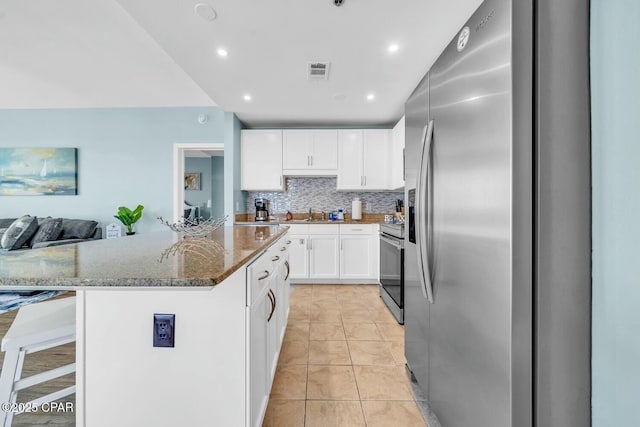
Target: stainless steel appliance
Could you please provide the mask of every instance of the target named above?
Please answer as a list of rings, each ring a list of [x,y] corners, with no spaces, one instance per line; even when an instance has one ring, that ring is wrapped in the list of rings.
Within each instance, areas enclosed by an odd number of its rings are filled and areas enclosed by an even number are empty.
[[[405,243],[405,352],[409,367],[426,399],[429,425],[449,427],[490,426],[494,427],[565,426],[590,426],[590,243],[589,2],[544,0],[528,1],[487,0],[478,8],[438,58],[406,103],[406,133],[405,166],[408,236]]]
[[[380,231],[380,252],[379,265],[380,287],[380,295],[383,300],[389,309],[400,324],[404,324],[404,224],[396,223],[381,223],[379,227]]]
[[[256,210],[255,221],[269,221],[269,200],[264,198],[255,198],[255,208]]]

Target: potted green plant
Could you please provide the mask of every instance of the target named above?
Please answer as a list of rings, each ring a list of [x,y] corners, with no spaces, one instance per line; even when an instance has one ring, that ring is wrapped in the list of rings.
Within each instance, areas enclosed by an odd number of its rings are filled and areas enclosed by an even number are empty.
[[[139,205],[133,210],[121,205],[118,209],[118,214],[113,216],[120,221],[127,229],[126,235],[131,235],[135,234],[133,228],[133,224],[137,222],[141,218],[144,207],[145,206]]]

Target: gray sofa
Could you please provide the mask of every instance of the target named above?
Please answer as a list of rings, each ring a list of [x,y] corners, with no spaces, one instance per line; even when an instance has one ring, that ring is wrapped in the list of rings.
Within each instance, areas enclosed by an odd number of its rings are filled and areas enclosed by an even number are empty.
[[[102,228],[98,226],[97,222],[92,220],[59,218],[41,218],[37,217],[37,225],[33,225],[34,230],[29,238],[21,245],[11,249],[34,249],[61,245],[99,239],[102,239]],[[18,218],[6,218],[0,220],[0,239],[17,219]],[[48,229],[53,229],[52,233],[47,234]],[[4,250],[10,250],[5,247]]]

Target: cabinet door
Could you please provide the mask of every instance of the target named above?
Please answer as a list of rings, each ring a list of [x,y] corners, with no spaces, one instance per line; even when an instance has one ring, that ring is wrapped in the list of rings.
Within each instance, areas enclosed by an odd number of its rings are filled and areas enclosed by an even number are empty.
[[[339,278],[339,237],[336,235],[309,235],[309,279],[316,279]]]
[[[288,239],[292,242],[289,246],[289,258],[290,272],[289,279],[305,279],[309,277],[309,270],[307,242],[307,235],[290,235]]]
[[[374,250],[373,237],[369,235],[351,235],[340,237],[340,278],[345,279],[375,279],[377,273],[373,270],[377,263],[373,261],[377,255]]]
[[[337,190],[348,190],[361,189],[363,182],[363,134],[362,130],[341,130],[338,132],[339,142],[338,150],[339,154],[338,159],[339,163],[337,181]]]
[[[338,168],[338,130],[315,130],[313,133],[312,145],[311,150],[310,165],[312,169],[335,170]]]
[[[241,190],[258,190],[283,191],[282,160],[282,130],[243,130],[241,133]]]
[[[279,275],[277,270],[274,270],[274,276],[272,276],[269,284],[271,293],[272,304],[270,313],[268,317],[268,349],[267,353],[268,379],[268,387],[267,394],[270,394],[270,392],[277,365],[280,348],[279,318],[278,307],[279,302],[278,289]]]
[[[308,169],[311,165],[311,151],[313,144],[313,132],[308,130],[283,130],[283,169],[287,170],[294,169],[298,170],[303,169]]]
[[[363,158],[364,172],[364,178],[363,187],[367,190],[384,190],[388,189],[388,184],[387,180],[390,163],[388,156],[389,143],[391,135],[391,130],[364,130],[364,154]]]
[[[269,325],[267,320],[271,309],[271,301],[267,294],[266,288],[255,300],[254,304],[250,307],[250,414],[252,427],[261,427],[268,400],[270,387],[269,373],[270,369],[268,357],[269,351]]]

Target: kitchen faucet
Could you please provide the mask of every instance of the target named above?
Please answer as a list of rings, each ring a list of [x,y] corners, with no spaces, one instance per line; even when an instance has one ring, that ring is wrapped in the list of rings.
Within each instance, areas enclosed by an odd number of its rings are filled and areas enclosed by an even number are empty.
[[[309,210],[308,221],[312,221],[312,208],[309,208]]]

